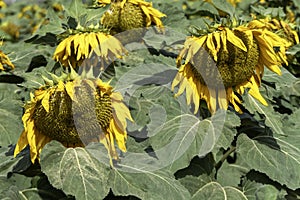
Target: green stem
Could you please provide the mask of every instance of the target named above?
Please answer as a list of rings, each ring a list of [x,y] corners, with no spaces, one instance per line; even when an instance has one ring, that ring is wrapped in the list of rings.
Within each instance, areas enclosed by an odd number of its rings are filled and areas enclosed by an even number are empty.
[[[229,155],[235,151],[236,149],[236,147],[234,146],[230,146],[230,149],[226,152],[225,153],[223,156],[219,161],[219,162],[215,164],[215,167],[217,171],[222,165]]]

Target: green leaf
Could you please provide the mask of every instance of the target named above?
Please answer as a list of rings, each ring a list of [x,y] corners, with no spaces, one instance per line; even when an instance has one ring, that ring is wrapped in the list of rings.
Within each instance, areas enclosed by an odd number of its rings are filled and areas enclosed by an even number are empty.
[[[47,33],[51,33],[57,35],[64,32],[66,30],[63,28],[63,24],[67,24],[67,21],[58,16],[58,14],[52,9],[48,9],[46,16],[47,19],[49,19],[49,23],[45,25],[43,25],[35,32],[33,36],[37,35],[41,36],[45,36]]]
[[[43,149],[41,156],[41,168],[43,172],[47,175],[51,184],[55,187],[63,190],[66,194],[70,194],[76,197],[76,199],[103,199],[107,195],[109,191],[109,187],[107,183],[108,179],[109,172],[109,168],[100,162],[94,157],[84,148],[66,148],[62,146],[59,142],[53,141],[46,145]]]
[[[183,185],[190,191],[191,195],[195,194],[199,188],[200,188],[206,184],[215,180],[215,176],[214,175],[215,171],[214,164],[215,166],[215,161],[211,153],[204,156],[206,157],[200,158],[196,155],[191,161],[188,167],[187,167],[176,172],[175,175],[176,179],[178,179],[182,185]]]
[[[66,10],[69,16],[75,18],[77,22],[79,22],[80,16],[84,15],[86,11],[84,8],[84,5],[81,0],[73,0],[70,2],[66,3]]]
[[[171,92],[169,88],[162,86],[142,86],[137,89],[131,97],[128,105],[133,109],[131,113],[135,121],[134,126],[137,129],[141,129],[145,128],[148,132],[148,136],[152,136],[152,130],[161,125],[165,122],[175,117],[181,113],[181,108],[177,100],[173,97],[173,93]],[[132,130],[132,128],[129,129]]]
[[[235,134],[233,129],[225,128],[223,127],[232,126],[229,124],[239,124],[239,120],[233,122],[226,122],[226,115],[233,115],[231,113],[220,110],[212,117],[201,121],[195,116],[187,114],[178,116],[168,121],[158,128],[156,132],[150,139],[150,143],[153,148],[156,155],[160,161],[163,161],[162,165],[167,166],[168,170],[175,172],[179,169],[186,167],[189,165],[191,159],[196,155],[203,156],[212,151],[217,144],[217,149],[224,145],[227,148]],[[225,130],[226,136],[222,136],[223,129]]]
[[[0,147],[0,161],[1,159],[0,168],[0,176],[7,176],[8,173],[13,171],[13,168],[17,163],[20,159],[21,158],[13,158],[13,156],[8,156],[7,154],[9,150],[8,148]]]
[[[183,46],[184,41],[186,37],[186,35],[177,31],[176,29],[169,27],[165,27],[165,32],[164,34],[160,34],[153,30],[154,29],[149,29],[145,34],[143,38],[146,44],[158,50],[163,50],[171,52],[177,55],[180,51]]]
[[[124,94],[125,92],[131,95],[139,88],[143,87],[141,86],[146,86],[150,84],[163,85],[165,85],[171,82],[176,73],[175,68],[176,70],[175,65],[173,66],[168,64],[162,63],[157,63],[153,62],[155,63],[138,63],[137,66],[124,73],[117,74],[117,82],[115,86],[116,90],[117,90]]]
[[[212,181],[211,180],[211,179],[208,175],[204,174],[203,174],[198,177],[192,176],[193,175],[188,175],[184,177],[179,179],[180,183],[187,188],[192,195],[196,193],[198,190],[200,188],[208,182]]]
[[[167,196],[173,199],[178,199],[189,198],[190,195],[186,189],[176,180],[172,174],[166,171],[158,170],[151,170],[149,163],[145,160],[144,166],[138,165],[133,161],[137,159],[136,154],[127,154],[128,152],[121,158],[121,162],[116,164],[115,168],[112,168],[108,173],[109,165],[109,160],[107,156],[107,150],[100,143],[88,145],[85,149],[80,148],[81,150],[85,152],[84,155],[79,155],[78,158],[79,161],[87,157],[91,160],[101,166],[96,166],[92,163],[80,163],[83,175],[85,175],[86,170],[91,168],[96,171],[105,171],[100,174],[95,172],[91,174],[97,181],[93,182],[94,190],[87,190],[87,194],[90,198],[97,193],[102,196],[108,193],[103,191],[99,188],[103,187],[108,188],[110,187],[115,195],[123,195],[121,196],[133,195],[145,199],[163,199]],[[62,167],[62,161],[69,162],[68,165],[73,166],[72,158],[66,156],[66,151],[78,151],[79,148],[73,149],[66,149],[56,142],[50,142],[43,150],[41,159],[42,169],[44,171],[43,160],[47,158],[49,161],[48,165],[58,165]],[[65,171],[69,171],[73,167],[66,167],[63,169],[46,170],[50,182],[55,186],[60,184],[55,183],[64,180],[58,177]],[[76,176],[79,176],[78,172],[74,172],[75,175],[70,174],[65,176],[65,179],[72,180],[73,187],[82,187],[81,188],[77,188],[78,192],[83,193],[82,184],[76,181]],[[64,157],[65,160],[61,160],[61,162],[57,162],[56,157]],[[145,153],[143,156],[153,160],[156,160]],[[91,177],[86,177],[89,184]],[[67,193],[67,188],[63,188],[63,191]],[[76,198],[83,197],[74,195]],[[73,184],[77,182],[76,186]],[[148,165],[148,168],[144,167]],[[101,196],[97,196],[98,199]],[[57,180],[52,180],[54,178]]]
[[[242,177],[246,175],[249,170],[249,168],[239,164],[236,162],[232,164],[229,164],[229,163],[225,161],[222,165],[220,169],[218,170],[217,177],[218,182],[224,186],[232,186],[237,187],[240,183]]]
[[[231,112],[226,112],[226,116],[224,125],[222,131],[222,133],[219,138],[214,148],[214,151],[212,152],[216,153],[221,149],[227,149],[231,144],[234,139],[234,137],[237,133],[236,129],[235,128],[241,125],[241,121],[240,119],[235,113]]]
[[[192,16],[196,17],[198,12],[199,15],[199,12],[207,12],[213,15],[219,15],[219,13],[215,6],[212,3],[200,1],[188,1],[187,4],[188,8],[185,11],[186,14],[189,15],[194,15]]]
[[[257,112],[264,115],[266,125],[271,128],[274,133],[278,135],[286,135],[282,128],[283,127],[282,122],[282,118],[285,116],[278,113],[276,113],[271,106],[264,106],[253,97],[252,96],[247,94],[248,95],[244,95],[245,99],[244,97],[246,108],[253,114],[255,114]]]
[[[247,200],[247,198],[242,191],[239,190],[233,187],[225,186],[227,187],[222,187],[219,183],[215,182],[212,182],[208,183],[202,187],[192,196],[192,200],[205,199],[210,200],[217,200],[230,199],[234,200],[234,199],[238,200],[242,200],[243,199]]]
[[[213,5],[218,9],[227,13],[231,16],[233,16],[235,12],[235,9],[228,1],[224,0],[212,0]]]
[[[146,169],[134,167],[130,163],[130,166],[122,163],[127,161],[125,157],[121,164],[119,164],[120,168],[116,168],[112,170],[110,175],[109,182],[113,192],[116,195],[128,195],[128,194],[136,196],[144,200],[153,199],[159,199],[163,200],[167,198],[177,200],[186,199],[190,199],[190,195],[186,188],[183,187],[171,174],[161,170],[155,171],[150,171]]]
[[[99,23],[101,18],[105,11],[106,13],[107,9],[103,7],[104,8],[91,9],[87,9],[86,12],[86,24],[82,24],[85,26],[86,26],[92,23],[97,24]]]
[[[16,85],[1,83],[0,84],[0,122],[1,120],[0,129],[0,146],[7,146],[10,144],[15,144],[17,141],[22,131],[23,127],[21,119],[23,110],[22,107],[23,103],[22,102],[19,98],[20,98],[17,93],[19,89]]]
[[[255,140],[252,140],[245,135],[246,134],[241,134],[238,138],[236,151],[238,154],[247,165],[246,167],[250,167],[258,171],[266,174],[273,180],[281,183],[292,189],[296,189],[299,188],[300,182],[300,170],[299,166],[300,162],[300,151],[299,146],[297,147],[293,146],[282,139],[277,139],[278,144],[280,149],[276,146],[270,147]],[[267,136],[264,137],[267,138]]]
[[[39,196],[37,188],[31,188],[31,182],[32,178],[30,177],[26,177],[22,175],[17,174],[13,174],[10,178],[7,178],[3,176],[0,176],[0,197],[1,199],[10,200],[14,200],[18,199],[23,200],[23,199],[27,200],[31,200],[38,199],[36,200],[43,199]]]
[[[14,72],[17,76],[19,73],[25,73],[23,72],[27,70],[31,63],[32,59],[33,58],[39,55],[43,55],[46,59],[46,60],[51,59],[52,54],[54,51],[54,47],[52,47],[41,45],[27,43],[23,42],[18,42],[20,43],[11,44],[9,45],[5,44],[5,51],[10,53],[8,55],[11,61],[15,66],[15,68]],[[20,46],[21,44],[22,48],[20,50]]]
[[[268,184],[263,184],[254,182],[247,179],[242,182],[242,189],[247,197],[248,200],[263,200],[268,199],[272,200],[285,199],[286,192],[283,190],[280,191],[273,186]]]
[[[263,79],[263,80],[273,84],[275,84],[275,89],[274,89],[270,87],[267,88],[267,93],[270,98],[274,96],[278,97],[282,96],[287,99],[289,100],[291,95],[300,96],[300,90],[298,89],[299,79],[298,79],[292,74],[284,68],[281,69],[283,75],[279,76],[273,72],[267,69],[266,68],[265,73]]]
[[[254,11],[263,16],[269,16],[273,17],[284,18],[286,15],[282,7],[275,8],[273,7],[264,8],[264,7],[259,5],[259,6],[256,7],[252,6],[251,7]]]
[[[189,22],[186,17],[184,13],[177,3],[172,2],[171,4],[167,3],[163,3],[162,5],[159,5],[159,9],[162,13],[166,14],[166,17],[161,18],[162,21],[164,26],[168,28],[167,29],[178,32],[179,33],[186,33],[187,27],[189,26]]]

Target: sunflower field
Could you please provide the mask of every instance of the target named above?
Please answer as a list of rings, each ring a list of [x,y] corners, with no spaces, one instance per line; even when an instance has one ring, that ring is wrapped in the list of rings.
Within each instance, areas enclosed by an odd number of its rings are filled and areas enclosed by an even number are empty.
[[[300,48],[299,39],[300,17],[300,0],[275,1],[253,0],[52,0],[7,0],[0,3],[0,199],[23,200],[31,199],[38,200],[66,199],[87,200],[103,199],[182,200],[208,200],[257,200],[300,199],[300,72]]]

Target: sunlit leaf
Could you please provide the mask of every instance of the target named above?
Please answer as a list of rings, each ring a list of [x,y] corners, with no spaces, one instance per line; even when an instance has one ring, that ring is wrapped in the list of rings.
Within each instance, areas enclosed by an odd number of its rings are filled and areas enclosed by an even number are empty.
[[[242,189],[248,200],[255,200],[274,199],[285,199],[286,192],[283,191],[285,190],[280,191],[273,186],[271,185],[266,184],[266,185],[259,183],[257,183],[253,181],[245,180],[242,184]]]
[[[179,200],[184,199],[189,199],[190,195],[186,188],[181,185],[179,181],[175,180],[173,176],[169,173],[165,172],[161,170],[155,171],[150,171],[146,169],[129,166],[125,164],[119,164],[120,168],[116,168],[111,172],[110,179],[110,184],[112,188],[113,193],[117,195],[126,195],[130,194],[146,200],[149,199],[165,199],[166,197],[169,199]]]
[[[10,144],[14,144],[17,142],[18,138],[22,131],[23,127],[21,119],[22,115],[22,108],[23,104],[20,98],[17,93],[19,89],[16,85],[1,83],[0,84],[0,122],[1,120],[0,127],[0,146],[7,146]]]
[[[299,166],[300,162],[300,151],[299,146],[297,147],[291,145],[285,142],[284,139],[277,140],[280,149],[277,147],[268,146],[257,141],[249,139],[244,133],[238,137],[237,144],[237,150],[238,155],[244,160],[247,165],[256,170],[263,173],[267,174],[271,179],[279,182],[286,185],[292,189],[297,189],[300,184],[300,170]]]
[[[16,163],[21,159],[19,158],[13,158],[13,156],[12,155],[8,155],[10,150],[9,148],[1,147],[0,148],[0,161],[1,159],[0,168],[0,176],[7,176],[9,172],[12,172]],[[12,153],[11,151],[10,153]]]
[[[82,148],[67,148],[63,147],[60,143],[53,141],[55,142],[48,143],[44,148],[41,157],[41,166],[42,170],[48,177],[51,184],[55,187],[63,190],[66,194],[70,194],[74,196],[79,199],[102,199],[108,194],[109,190],[109,186],[107,183],[108,179],[109,171],[108,167],[99,162],[97,159],[89,154],[86,149]]]
[[[84,11],[84,5],[82,1],[80,0],[73,0],[69,2],[68,2],[66,6],[66,10],[69,16],[70,16],[76,19],[77,20],[79,20],[80,16],[84,14],[83,9]]]
[[[227,187],[222,187],[219,183],[215,182],[211,182],[198,189],[198,191],[192,196],[192,200],[205,199],[215,200],[231,199],[241,200],[243,199],[247,200],[247,198],[243,193],[243,192],[233,187],[225,186]]]

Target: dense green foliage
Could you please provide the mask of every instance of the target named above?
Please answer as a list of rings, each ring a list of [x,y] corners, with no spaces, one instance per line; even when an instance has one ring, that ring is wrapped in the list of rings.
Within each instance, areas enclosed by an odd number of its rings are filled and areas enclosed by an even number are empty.
[[[221,10],[227,18],[235,18],[241,21],[249,21],[251,15],[262,16],[270,16],[280,19],[286,19],[289,11],[294,10],[296,18],[293,26],[297,32],[299,28],[300,1],[291,1],[270,1],[261,4],[257,1],[249,0],[242,1],[235,7],[223,0],[213,0],[211,4],[203,1],[173,0],[153,0],[153,6],[168,16],[161,19],[166,28],[165,34],[158,33],[154,28],[148,28],[142,38],[143,42],[134,42],[125,46],[129,51],[127,56],[110,64],[100,77],[106,81],[110,80],[116,91],[120,91],[130,109],[135,122],[128,125],[127,152],[120,156],[120,160],[114,168],[110,167],[106,149],[101,144],[92,143],[84,148],[67,148],[53,140],[43,148],[40,163],[31,164],[28,147],[14,159],[13,155],[14,147],[23,129],[22,121],[23,105],[30,98],[30,93],[45,83],[41,76],[49,77],[48,71],[59,75],[62,69],[52,57],[60,38],[67,27],[74,28],[79,24],[84,27],[98,23],[102,15],[109,7],[94,7],[91,2],[83,3],[79,0],[59,1],[52,0],[37,4],[41,7],[33,11],[27,11],[27,17],[20,16],[23,7],[36,3],[36,1],[19,1],[0,9],[1,17],[0,34],[4,42],[0,49],[7,54],[14,65],[16,69],[0,74],[0,199],[127,199],[238,199],[300,199],[300,111],[299,107],[300,97],[299,61],[300,57],[300,45],[295,45],[288,50],[289,65],[281,67],[283,75],[279,76],[266,68],[260,90],[269,105],[265,106],[246,93],[242,97],[244,114],[237,114],[232,107],[225,111],[220,110],[211,116],[203,101],[199,112],[195,115],[183,96],[175,97],[170,85],[177,71],[176,59],[185,39],[196,27],[205,30],[207,24],[224,19],[219,16]],[[62,3],[65,11],[54,10],[53,3]],[[11,31],[13,26],[18,27],[18,35],[6,30],[5,25]]]

